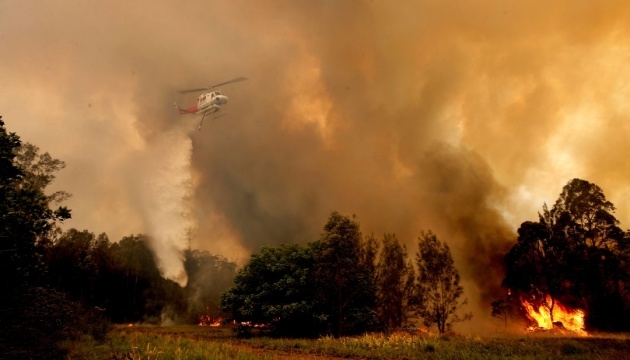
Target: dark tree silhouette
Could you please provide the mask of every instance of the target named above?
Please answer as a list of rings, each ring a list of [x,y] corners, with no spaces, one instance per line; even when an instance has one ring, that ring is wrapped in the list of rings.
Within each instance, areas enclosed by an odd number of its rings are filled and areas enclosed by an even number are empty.
[[[330,216],[319,241],[312,244],[314,260],[314,268],[313,273],[316,290],[316,298],[322,313],[326,316],[331,327],[330,332],[336,337],[364,332],[374,327],[375,319],[376,289],[374,282],[374,276],[368,263],[362,260],[361,255],[365,251],[358,222],[334,211]]]
[[[417,314],[422,318],[426,326],[436,325],[439,332],[443,333],[451,328],[453,323],[464,321],[472,318],[472,313],[467,313],[461,317],[456,313],[460,307],[466,304],[468,300],[459,301],[463,293],[463,288],[460,284],[460,277],[453,260],[448,245],[439,241],[436,235],[429,231],[422,233],[418,240],[418,250],[416,261],[419,276],[417,290],[418,301]]]
[[[383,240],[383,246],[380,255],[377,270],[377,310],[379,322],[387,333],[401,328],[407,319],[410,289],[410,278],[415,278],[412,267],[408,266],[407,261],[407,251],[405,247],[401,246],[394,234],[385,234]]]

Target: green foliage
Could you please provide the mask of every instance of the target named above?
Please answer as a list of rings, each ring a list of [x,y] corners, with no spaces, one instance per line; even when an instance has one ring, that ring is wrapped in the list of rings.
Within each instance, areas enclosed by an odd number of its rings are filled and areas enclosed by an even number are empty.
[[[237,322],[249,324],[240,330],[244,335],[249,333],[248,326],[259,325],[270,326],[271,331],[278,335],[301,336],[312,336],[317,334],[319,320],[314,312],[314,303],[313,284],[311,275],[313,258],[310,250],[296,245],[282,245],[276,248],[268,247],[263,247],[259,253],[253,254],[248,262],[237,274],[234,279],[234,286],[221,296],[221,302],[224,311],[231,312],[233,317]]]
[[[37,358],[41,356],[48,358],[62,357],[63,353],[58,345],[63,340],[76,340],[84,336],[89,336],[92,340],[103,341],[110,327],[109,323],[102,315],[101,311],[94,308],[86,308],[79,303],[71,301],[65,294],[52,289],[38,287],[34,287],[19,295],[19,306],[5,310],[15,311],[14,316],[20,321],[10,321],[3,324],[3,335],[0,339],[0,346],[6,350],[5,354],[12,358]]]
[[[98,273],[98,266],[95,262],[91,254],[96,245],[96,239],[94,235],[86,230],[80,232],[75,229],[70,229],[61,236],[54,244],[46,249],[45,260],[48,266],[49,271],[50,281],[56,287],[66,290],[76,298],[80,300],[91,300],[92,296],[91,292],[93,284],[97,277]]]
[[[43,193],[45,184],[39,187],[30,186],[29,177],[33,169],[22,169],[16,159],[21,145],[19,138],[16,134],[7,132],[0,117],[0,289],[0,321],[3,325],[0,334],[0,347],[12,349],[18,352],[26,351],[36,357],[39,350],[52,348],[56,341],[66,336],[65,330],[58,306],[48,306],[47,299],[41,296],[40,286],[45,282],[46,267],[43,261],[43,246],[50,241],[56,222],[69,218],[70,212],[65,207],[53,211],[49,206],[49,198]],[[36,323],[36,318],[47,324],[48,328]],[[39,338],[43,329],[48,329],[45,337]],[[39,343],[27,344],[32,340],[38,340]]]
[[[373,266],[367,264],[361,255],[367,252],[364,248],[358,222],[333,211],[324,227],[324,231],[317,242],[310,244],[314,258],[314,264],[313,275],[315,283],[317,305],[319,310],[325,316],[330,327],[329,331],[336,337],[344,335],[361,333],[372,329],[375,323],[376,287],[374,280]]]
[[[373,275],[372,281],[376,284],[377,270],[377,265],[376,261],[377,255],[379,251],[379,242],[372,234],[364,238],[361,245],[361,262],[365,267],[367,272]]]
[[[405,247],[401,246],[394,234],[385,234],[382,243],[383,245],[378,264],[376,280],[378,290],[377,293],[377,310],[379,323],[383,326],[386,332],[394,331],[401,328],[407,319],[408,310],[415,279],[413,267],[407,263],[407,251]]]
[[[324,232],[319,240],[304,248],[297,245],[282,245],[276,248],[263,247],[259,253],[253,254],[247,264],[239,271],[234,280],[235,285],[221,297],[222,310],[230,312],[237,322],[246,324],[239,331],[247,335],[251,332],[249,326],[257,324],[267,325],[273,334],[287,336],[313,336],[329,332],[335,335],[360,333],[373,328],[375,317],[375,273],[374,260],[376,252],[375,242],[362,241],[358,223],[333,211],[324,228]]]
[[[39,147],[29,143],[22,143],[16,150],[16,156],[14,161],[15,165],[23,171],[24,176],[22,177],[20,186],[25,189],[44,192],[47,186],[51,184],[55,178],[55,173],[65,168],[66,163],[58,159],[54,159],[48,152],[41,154]],[[58,191],[48,196],[50,202],[58,203],[70,197],[70,194],[64,191]]]
[[[152,253],[148,246],[148,241],[145,235],[124,236],[119,242],[110,245],[112,264],[109,286],[111,296],[109,305],[104,305],[112,319],[117,322],[126,322],[147,321],[159,324],[162,320],[161,315],[167,304],[175,307],[174,313],[182,312],[185,307],[182,288],[169,280],[162,278]]]
[[[418,301],[417,314],[423,318],[425,326],[437,325],[439,332],[443,333],[449,329],[453,323],[468,320],[473,316],[470,312],[461,317],[455,312],[462,306],[466,304],[467,299],[460,303],[459,299],[463,293],[463,288],[460,284],[460,277],[453,260],[448,245],[439,241],[436,235],[429,231],[422,233],[418,240],[418,252],[416,256],[416,263],[419,275],[417,291]]]
[[[48,279],[51,285],[66,292],[74,299],[86,304],[104,309],[106,316],[115,322],[135,322],[140,321],[158,324],[173,321],[196,323],[201,314],[207,315],[212,311],[215,318],[219,313],[219,295],[232,284],[232,279],[235,273],[236,264],[204,251],[195,250],[186,253],[185,268],[190,282],[185,289],[172,281],[164,279],[161,275],[148,244],[148,238],[143,235],[128,236],[115,243],[111,243],[105,234],[96,235],[86,230],[70,229],[45,248],[44,260],[48,267]]]
[[[55,178],[55,173],[65,167],[65,163],[51,157],[48,153],[40,154],[36,145],[22,144],[16,134],[7,132],[0,118],[0,285],[3,289],[0,293],[0,347],[14,350],[26,357],[38,357],[43,350],[52,358],[60,354],[54,352],[59,341],[91,333],[93,339],[102,339],[108,327],[103,315],[116,321],[151,321],[158,323],[164,321],[163,316],[169,311],[175,317],[188,318],[186,300],[190,296],[209,305],[213,301],[218,308],[218,295],[231,281],[236,265],[201,252],[190,258],[199,261],[187,268],[189,277],[196,282],[187,292],[174,282],[162,278],[147,244],[147,237],[140,235],[127,237],[112,245],[105,234],[96,236],[88,231],[69,230],[62,234],[56,224],[70,217],[70,210],[63,206],[54,210],[49,206],[65,199],[70,195],[61,191],[46,196],[45,190]],[[214,291],[208,291],[208,282],[212,282]],[[212,258],[214,267],[207,265]]]

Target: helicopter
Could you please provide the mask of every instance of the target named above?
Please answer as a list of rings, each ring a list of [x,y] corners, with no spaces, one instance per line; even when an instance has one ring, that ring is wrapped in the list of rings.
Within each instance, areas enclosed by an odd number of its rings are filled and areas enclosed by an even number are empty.
[[[228,98],[219,91],[210,91],[210,90],[219,86],[247,80],[245,77],[238,77],[218,84],[205,87],[178,91],[181,94],[204,91],[209,91],[202,94],[197,98],[197,104],[191,106],[187,108],[180,108],[175,101],[174,105],[180,115],[193,114],[203,114],[198,128],[200,131],[206,115],[218,113],[223,105],[227,104]],[[224,114],[213,117],[216,118],[223,116]]]

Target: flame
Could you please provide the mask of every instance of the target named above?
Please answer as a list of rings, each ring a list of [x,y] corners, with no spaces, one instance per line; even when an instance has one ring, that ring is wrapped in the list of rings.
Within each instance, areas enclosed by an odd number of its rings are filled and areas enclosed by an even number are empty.
[[[545,304],[539,306],[537,310],[528,300],[521,300],[524,309],[529,320],[537,324],[537,329],[534,325],[527,328],[529,330],[543,329],[548,330],[554,329],[554,324],[561,323],[563,328],[581,335],[588,335],[584,328],[584,322],[585,314],[583,310],[579,309],[571,309],[557,301],[553,302],[551,296],[547,295]],[[546,305],[554,303],[553,309],[553,313],[550,312],[550,306]]]
[[[200,315],[198,325],[201,326],[220,327],[223,320],[221,317],[214,319],[209,315]]]

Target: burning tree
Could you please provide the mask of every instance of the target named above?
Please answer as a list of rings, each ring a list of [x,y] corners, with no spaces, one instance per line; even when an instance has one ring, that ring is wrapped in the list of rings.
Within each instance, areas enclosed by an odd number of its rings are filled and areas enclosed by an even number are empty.
[[[564,188],[559,198],[550,211],[545,204],[537,222],[525,221],[518,230],[518,240],[505,257],[506,276],[501,285],[511,290],[513,299],[521,304],[521,309],[528,314],[528,307],[545,312],[549,318],[549,323],[557,322],[555,309],[559,306],[570,312],[586,311],[586,325],[597,329],[620,330],[627,326],[628,306],[625,302],[627,297],[628,272],[622,267],[628,260],[623,251],[627,246],[627,238],[613,214],[615,210],[614,205],[606,199],[601,189],[596,185],[580,179],[573,179]]]

